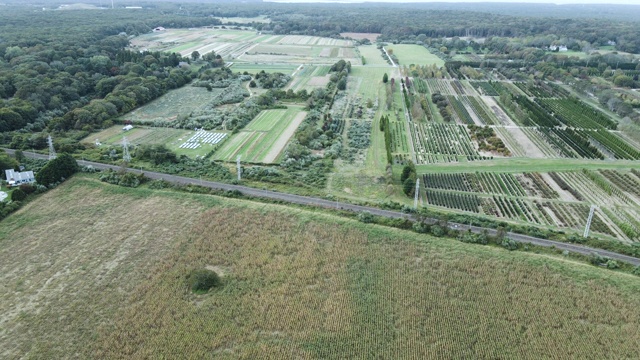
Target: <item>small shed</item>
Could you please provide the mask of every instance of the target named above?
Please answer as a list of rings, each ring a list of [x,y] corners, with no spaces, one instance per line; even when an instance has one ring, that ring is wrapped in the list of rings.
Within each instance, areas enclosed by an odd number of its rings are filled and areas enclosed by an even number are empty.
[[[7,183],[9,187],[18,186],[22,184],[35,183],[35,177],[33,171],[17,172],[12,169],[7,169],[9,170],[5,170],[6,180],[7,178]]]
[[[155,28],[154,27],[153,32],[158,32],[167,30],[163,27],[160,26]]]
[[[134,128],[133,125],[129,125],[131,124],[125,126],[121,129],[124,131],[128,131]]]

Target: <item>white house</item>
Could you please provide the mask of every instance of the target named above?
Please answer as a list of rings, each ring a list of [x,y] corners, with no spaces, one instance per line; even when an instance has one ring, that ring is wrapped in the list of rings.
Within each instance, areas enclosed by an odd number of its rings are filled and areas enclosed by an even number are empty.
[[[20,172],[16,172],[12,169],[7,169],[9,170],[5,170],[6,179],[9,187],[18,186],[22,184],[31,183],[35,183],[35,177],[33,171]]]
[[[124,131],[128,131],[134,128],[133,125],[129,125],[131,124],[125,126],[121,129]]]

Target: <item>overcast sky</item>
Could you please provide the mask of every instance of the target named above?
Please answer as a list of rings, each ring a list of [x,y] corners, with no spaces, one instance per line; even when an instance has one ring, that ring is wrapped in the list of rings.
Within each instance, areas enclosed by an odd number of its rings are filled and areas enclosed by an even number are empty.
[[[476,3],[489,2],[521,3],[538,3],[561,4],[615,4],[636,5],[640,5],[640,0],[613,0],[609,1],[601,0],[439,0],[435,1],[415,0],[262,0],[269,2],[286,2],[293,3],[297,2],[302,3],[316,3],[320,2],[349,3],[378,2],[396,3],[425,2],[459,2],[468,3],[472,2]]]

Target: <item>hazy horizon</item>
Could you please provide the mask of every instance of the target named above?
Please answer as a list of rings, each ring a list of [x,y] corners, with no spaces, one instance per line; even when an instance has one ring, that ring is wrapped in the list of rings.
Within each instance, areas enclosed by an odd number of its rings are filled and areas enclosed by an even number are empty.
[[[529,4],[570,5],[640,5],[640,0],[615,0],[606,2],[602,0],[522,0],[524,1],[516,0],[441,0],[435,1],[413,0],[263,0],[263,2],[297,3],[366,3],[370,2],[381,3],[395,3],[399,4],[404,3],[503,3],[518,4],[516,3]]]

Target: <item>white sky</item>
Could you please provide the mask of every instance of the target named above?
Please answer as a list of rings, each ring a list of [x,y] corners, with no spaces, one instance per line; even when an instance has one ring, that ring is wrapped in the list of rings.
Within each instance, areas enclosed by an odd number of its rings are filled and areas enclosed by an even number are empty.
[[[405,3],[444,2],[480,3],[486,2],[519,3],[532,3],[563,4],[612,4],[635,5],[640,5],[640,0],[613,0],[609,1],[601,0],[439,0],[435,1],[415,0],[334,0],[262,0],[268,2],[304,3],[352,3],[375,2],[398,3]]]

